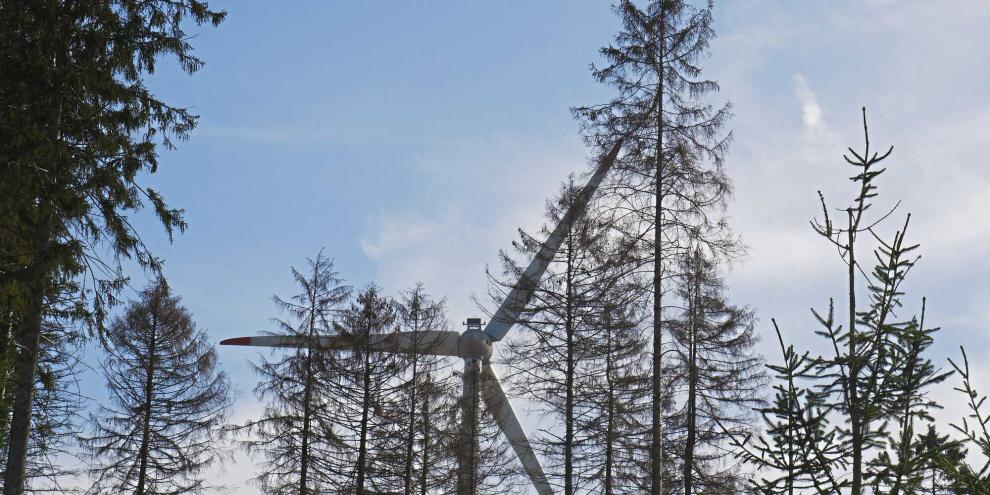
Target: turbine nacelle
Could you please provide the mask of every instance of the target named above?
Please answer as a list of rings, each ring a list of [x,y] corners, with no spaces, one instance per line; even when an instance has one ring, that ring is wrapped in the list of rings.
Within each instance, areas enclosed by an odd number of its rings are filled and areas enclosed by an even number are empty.
[[[458,340],[458,352],[460,357],[467,359],[478,359],[485,363],[489,362],[493,352],[492,340],[490,336],[483,331],[480,318],[468,318],[466,321],[467,330],[461,334]]]

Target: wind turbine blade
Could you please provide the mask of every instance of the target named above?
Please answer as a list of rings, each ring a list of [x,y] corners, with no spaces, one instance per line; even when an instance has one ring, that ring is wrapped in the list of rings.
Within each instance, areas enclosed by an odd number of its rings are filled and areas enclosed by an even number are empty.
[[[423,332],[403,332],[371,335],[367,344],[357,342],[355,338],[343,335],[331,336],[317,336],[314,347],[333,349],[350,349],[361,346],[366,350],[404,354],[415,354],[446,356],[459,356],[458,347],[459,334],[451,331],[425,331]],[[302,348],[310,346],[310,339],[305,336],[290,336],[270,335],[268,336],[238,337],[221,341],[220,345],[257,346],[287,348]]]
[[[539,495],[553,495],[553,490],[550,485],[526,435],[518,420],[494,370],[489,363],[484,362],[482,372],[482,378],[481,395],[486,405],[517,455]]]
[[[502,340],[530,300],[541,279],[577,218],[585,211],[587,205],[616,159],[623,141],[620,139],[606,155],[600,159],[599,165],[583,189],[579,192],[563,217],[541,247],[539,251],[497,310],[484,330],[494,341]]]

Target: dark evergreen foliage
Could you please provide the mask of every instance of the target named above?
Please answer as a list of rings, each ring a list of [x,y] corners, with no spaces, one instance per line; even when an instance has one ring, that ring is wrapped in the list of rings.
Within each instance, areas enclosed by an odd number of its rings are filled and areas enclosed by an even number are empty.
[[[141,184],[142,173],[154,173],[158,165],[158,150],[188,136],[197,119],[189,111],[157,99],[143,81],[166,58],[175,58],[184,71],[191,73],[202,67],[183,28],[187,21],[218,25],[226,15],[197,0],[34,1],[12,0],[0,6],[0,191],[0,285],[15,284],[18,295],[19,326],[13,337],[17,344],[12,380],[13,395],[4,494],[20,495],[25,483],[33,399],[46,298],[64,289],[57,286],[64,277],[80,280],[74,297],[93,328],[102,329],[107,312],[125,281],[120,262],[128,257],[157,273],[161,265],[142,240],[128,215],[148,204],[169,234],[186,228],[181,211],[167,205],[160,193]]]
[[[958,482],[953,482],[951,475],[960,471],[962,462],[966,457],[966,451],[962,442],[952,439],[947,435],[940,435],[933,424],[929,424],[926,433],[917,436],[912,446],[918,459],[922,459],[926,472],[921,473],[924,478],[916,489],[918,493],[933,495],[944,495],[953,493],[953,483],[958,488]]]

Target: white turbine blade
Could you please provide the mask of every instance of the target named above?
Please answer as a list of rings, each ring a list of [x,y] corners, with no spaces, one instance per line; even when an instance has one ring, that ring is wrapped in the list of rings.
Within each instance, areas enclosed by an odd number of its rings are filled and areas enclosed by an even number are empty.
[[[550,485],[526,435],[517,418],[494,370],[488,362],[483,364],[481,394],[487,408],[491,412],[497,423],[516,453],[539,495],[553,495],[553,490]]]
[[[585,211],[587,205],[616,159],[623,141],[619,140],[608,153],[601,159],[594,173],[582,190],[579,192],[563,217],[542,245],[539,251],[497,310],[484,330],[494,341],[501,340],[508,332],[530,300],[541,279],[577,218]]]
[[[362,347],[366,350],[404,354],[415,354],[446,356],[459,356],[458,347],[459,333],[448,331],[425,331],[423,332],[403,332],[371,335],[367,344],[359,343],[351,336],[317,336],[314,347],[334,349],[346,349]],[[310,346],[310,339],[305,336],[285,336],[272,335],[266,336],[241,337],[223,340],[220,345],[256,346],[290,348],[302,348]]]

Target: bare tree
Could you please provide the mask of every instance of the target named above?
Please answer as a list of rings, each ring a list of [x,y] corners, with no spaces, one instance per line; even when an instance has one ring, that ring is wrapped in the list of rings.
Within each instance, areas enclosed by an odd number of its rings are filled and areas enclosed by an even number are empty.
[[[577,427],[587,438],[576,456],[584,468],[584,488],[586,492],[613,495],[628,493],[641,493],[648,488],[648,481],[641,475],[648,459],[648,442],[650,411],[649,401],[651,388],[645,340],[642,325],[644,310],[640,303],[638,283],[627,281],[617,285],[601,288],[599,309],[593,317],[592,334],[595,350],[585,372],[588,379],[579,390],[579,401],[584,407],[577,421]]]
[[[603,285],[616,282],[603,279],[604,251],[608,236],[607,225],[587,213],[575,222],[554,258],[518,324],[527,331],[508,342],[509,352],[505,363],[512,370],[508,378],[519,395],[535,402],[544,413],[559,418],[562,428],[545,430],[537,440],[537,448],[552,462],[549,466],[551,481],[562,487],[564,495],[573,495],[580,487],[580,479],[587,479],[575,458],[579,445],[587,442],[576,423],[584,406],[579,401],[579,392],[590,378],[587,365],[596,349],[591,338],[600,289]],[[547,205],[548,225],[556,225],[570,206],[579,190],[571,180],[563,185],[556,200]],[[502,252],[503,271],[508,282],[497,282],[493,294],[497,302],[525,270],[508,253]],[[521,240],[513,244],[526,261],[538,255],[542,242],[520,230]],[[549,234],[545,226],[543,234]]]
[[[332,423],[338,428],[343,447],[334,459],[335,470],[340,474],[338,491],[360,495],[376,492],[388,485],[392,474],[382,458],[384,448],[387,444],[390,425],[384,415],[386,402],[396,396],[400,384],[394,377],[402,371],[404,365],[399,358],[390,354],[369,350],[372,339],[379,335],[396,331],[397,313],[394,301],[382,295],[378,286],[371,284],[358,294],[356,300],[343,314],[338,333],[354,344],[343,352],[328,375],[333,391]]]
[[[351,291],[334,269],[333,261],[325,257],[321,251],[315,259],[307,259],[308,269],[305,273],[292,268],[293,277],[301,292],[287,300],[273,295],[275,306],[289,319],[274,319],[276,327],[274,335],[289,335],[309,340],[310,346],[293,350],[277,359],[263,358],[254,368],[260,379],[255,391],[259,399],[267,402],[261,419],[249,421],[240,428],[251,436],[244,442],[249,452],[261,455],[267,460],[256,480],[267,493],[291,495],[323,492],[335,486],[336,473],[329,461],[330,454],[342,448],[331,423],[327,403],[329,383],[325,376],[326,370],[332,368],[331,362],[338,357],[336,351],[321,348],[318,337],[332,333]]]
[[[674,350],[675,380],[684,396],[681,413],[683,438],[681,465],[683,494],[737,494],[745,484],[738,472],[737,465],[728,446],[732,436],[741,436],[751,433],[755,427],[755,418],[750,409],[761,405],[760,389],[766,383],[761,358],[753,351],[758,338],[754,334],[755,316],[748,308],[729,305],[724,295],[725,286],[717,271],[717,264],[696,249],[690,256],[683,260],[677,293],[683,305],[668,322]]]
[[[138,495],[202,493],[207,489],[203,471],[215,463],[222,453],[223,426],[231,402],[227,377],[218,368],[215,348],[203,331],[198,330],[178,297],[171,293],[162,279],[141,292],[140,299],[131,303],[122,316],[114,319],[108,330],[108,357],[101,363],[111,400],[92,416],[92,433],[82,440],[92,461],[90,472],[93,481],[88,493],[105,494],[127,491]]]
[[[619,163],[622,173],[615,182],[613,202],[628,239],[636,243],[644,267],[650,270],[650,290],[646,293],[652,304],[652,394],[650,494],[664,495],[665,455],[664,408],[666,384],[664,375],[664,308],[662,300],[670,281],[675,261],[695,245],[719,257],[733,256],[740,247],[728,230],[721,214],[732,188],[723,168],[723,159],[732,134],[721,131],[732,113],[729,104],[717,108],[704,101],[706,95],[719,89],[716,82],[702,78],[698,61],[707,54],[709,41],[714,37],[711,0],[701,8],[683,0],[653,0],[642,10],[629,0],[622,0],[616,8],[622,22],[622,30],[616,35],[614,44],[600,50],[606,65],[593,67],[594,78],[617,89],[618,94],[609,103],[575,109],[575,114],[582,120],[588,141],[601,149],[623,136],[626,154]]]
[[[420,283],[403,292],[396,306],[399,330],[411,335],[412,343],[409,354],[398,355],[403,372],[397,379],[400,383],[397,394],[384,404],[383,413],[386,417],[382,429],[387,430],[385,444],[379,459],[393,474],[390,485],[393,491],[410,494],[441,490],[451,484],[450,474],[454,472],[456,459],[448,433],[457,429],[451,414],[455,410],[458,390],[449,373],[449,362],[444,358],[419,352],[426,346],[426,332],[449,330],[445,300],[433,300]]]

